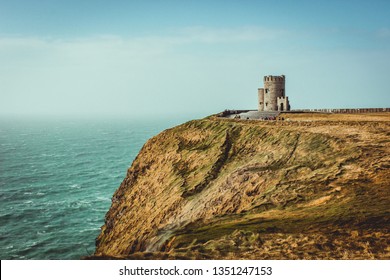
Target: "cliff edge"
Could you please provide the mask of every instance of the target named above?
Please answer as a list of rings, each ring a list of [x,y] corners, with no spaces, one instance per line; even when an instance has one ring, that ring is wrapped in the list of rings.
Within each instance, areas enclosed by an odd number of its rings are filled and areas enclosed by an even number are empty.
[[[96,241],[96,250],[92,258],[182,259],[390,259],[390,113],[357,115],[309,114],[284,114],[285,121],[259,121],[231,120],[214,117],[191,121],[164,131],[147,141],[129,169],[125,178],[113,196],[111,207],[105,217],[105,222]]]

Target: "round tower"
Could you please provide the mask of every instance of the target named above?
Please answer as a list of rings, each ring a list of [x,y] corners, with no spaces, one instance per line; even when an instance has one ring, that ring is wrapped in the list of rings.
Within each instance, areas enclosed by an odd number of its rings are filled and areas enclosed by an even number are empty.
[[[285,97],[285,77],[286,76],[283,75],[279,76],[265,76],[264,79],[264,111],[275,111],[279,110],[278,107],[278,97]]]
[[[264,88],[259,88],[258,91],[258,111],[264,111]]]

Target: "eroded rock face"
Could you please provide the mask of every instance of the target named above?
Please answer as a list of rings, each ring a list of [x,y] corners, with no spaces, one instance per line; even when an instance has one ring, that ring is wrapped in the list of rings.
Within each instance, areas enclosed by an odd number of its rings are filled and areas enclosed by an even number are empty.
[[[147,141],[129,170],[126,177],[112,198],[112,204],[96,243],[95,257],[104,256],[127,258],[333,258],[384,258],[389,255],[389,211],[390,201],[389,186],[390,146],[389,142],[390,128],[389,116],[385,116],[380,122],[364,121],[323,120],[307,122],[296,121],[290,116],[290,122],[253,122],[210,118],[189,122],[163,132]],[[351,242],[345,250],[334,250],[331,243],[336,235],[341,246],[344,237]],[[371,236],[381,236],[370,247],[365,240]],[[367,254],[361,253],[362,244],[366,244]],[[324,250],[318,250],[314,243],[319,244]],[[276,251],[269,253],[273,245]],[[292,255],[291,249],[299,252]]]

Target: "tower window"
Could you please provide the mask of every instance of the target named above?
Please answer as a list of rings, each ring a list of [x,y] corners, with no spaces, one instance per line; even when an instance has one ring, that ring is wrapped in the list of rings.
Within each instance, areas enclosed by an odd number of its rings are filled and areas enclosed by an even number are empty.
[[[269,91],[269,89],[265,89],[265,93],[268,93]]]

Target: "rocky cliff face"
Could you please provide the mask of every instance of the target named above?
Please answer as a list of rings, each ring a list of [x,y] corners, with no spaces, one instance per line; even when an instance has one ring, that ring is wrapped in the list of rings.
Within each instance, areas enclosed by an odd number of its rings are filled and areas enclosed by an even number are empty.
[[[93,257],[138,258],[225,258],[312,259],[345,258],[390,258],[389,236],[390,180],[390,119],[388,114],[371,117],[360,117],[359,121],[324,115],[312,115],[285,115],[291,121],[273,122],[226,120],[213,117],[192,121],[165,131],[147,141],[127,173],[126,177],[112,198],[112,205],[106,216],[104,225],[96,241],[96,251]]]

